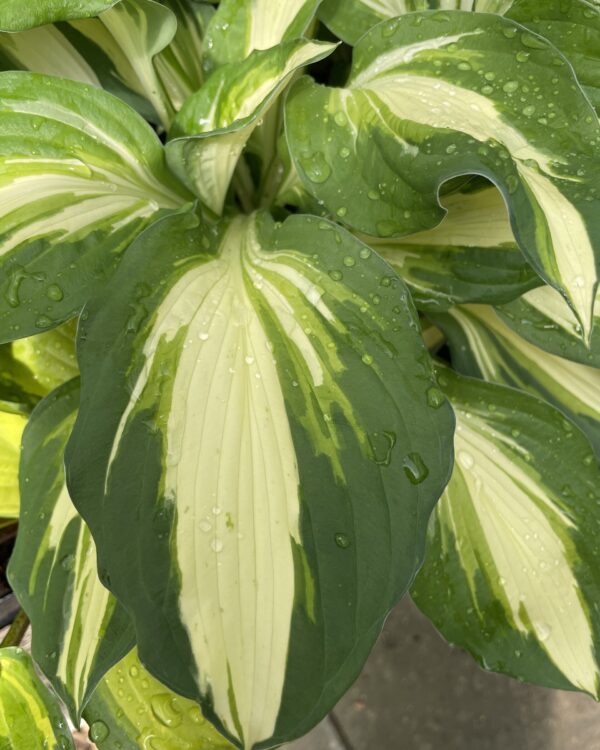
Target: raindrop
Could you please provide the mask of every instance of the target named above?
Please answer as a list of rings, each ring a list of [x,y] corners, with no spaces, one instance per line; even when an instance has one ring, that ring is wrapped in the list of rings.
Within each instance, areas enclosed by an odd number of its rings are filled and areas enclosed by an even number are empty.
[[[427,478],[429,471],[420,454],[416,452],[412,452],[406,456],[403,463],[404,471],[407,477],[412,484],[420,484]]]
[[[101,742],[105,740],[109,735],[110,731],[107,725],[103,721],[99,720],[92,723],[90,727],[89,734],[90,739],[95,743]]]
[[[548,640],[551,634],[551,628],[547,624],[543,623],[535,623],[534,627],[539,641],[543,643]]]
[[[63,291],[61,287],[55,284],[49,286],[46,293],[49,298],[54,301],[60,301],[63,299],[64,295]]]
[[[319,184],[327,181],[331,174],[331,168],[324,156],[321,152],[317,152],[312,156],[308,158],[304,158],[300,160],[301,165],[306,175],[311,182]]]
[[[458,451],[458,459],[462,467],[466,469],[471,469],[474,465],[475,461],[472,455],[466,451]]]
[[[351,543],[350,538],[344,533],[339,532],[335,534],[334,539],[337,546],[342,549],[346,549],[350,547]]]
[[[427,401],[429,406],[435,409],[439,408],[446,402],[446,398],[442,391],[433,385],[427,392]]]
[[[214,552],[219,553],[223,550],[223,542],[217,537],[215,537],[211,542],[211,548]]]
[[[169,728],[174,728],[181,724],[182,719],[182,715],[177,706],[176,698],[166,693],[152,696],[150,701],[152,712],[159,722]]]
[[[62,568],[66,571],[70,571],[73,570],[75,563],[75,554],[69,554],[62,558],[60,563]]]

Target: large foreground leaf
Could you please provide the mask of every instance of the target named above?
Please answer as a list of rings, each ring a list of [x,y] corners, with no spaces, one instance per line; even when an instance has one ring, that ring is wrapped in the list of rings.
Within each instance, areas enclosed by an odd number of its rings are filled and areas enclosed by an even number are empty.
[[[252,133],[298,68],[319,60],[331,53],[336,48],[333,44],[300,40],[280,45],[265,51],[256,51],[242,63],[224,66],[215,71],[198,93],[189,99],[177,117],[170,135],[174,139],[168,144],[167,155],[172,169],[203,201],[217,215],[222,212],[227,191],[238,159]]]
[[[452,351],[452,363],[461,373],[483,378],[489,381],[513,386],[526,390],[551,402],[573,420],[587,434],[600,459],[600,369],[573,362],[541,350],[521,337],[505,324],[492,308],[480,306],[456,307],[444,316],[436,316],[435,321],[447,333]]]
[[[168,172],[160,142],[148,125],[123,103],[107,93],[82,84],[22,72],[0,73],[0,115],[3,123],[0,139],[0,342],[23,337],[57,325],[77,313],[93,289],[109,277],[124,247],[163,209],[177,208],[186,200]]]
[[[521,253],[514,239],[503,198],[495,187],[468,186],[440,199],[448,214],[437,228],[398,239],[365,237],[365,241],[389,262],[408,285],[419,309],[433,312],[449,308],[457,303],[476,302],[494,304],[511,301],[528,290],[542,283]]]
[[[457,459],[452,479],[436,509],[430,529],[426,561],[413,589],[414,599],[448,640],[470,650],[484,667],[546,686],[584,691],[599,698],[600,615],[598,609],[600,582],[598,534],[600,527],[600,471],[590,454],[589,444],[581,432],[558,411],[538,399],[513,389],[462,378],[444,370],[440,382],[451,401],[457,417],[455,447]]]
[[[19,648],[0,649],[0,747],[4,750],[74,750],[73,740],[56,699],[41,682],[35,672],[29,655]]]
[[[100,750],[138,750],[142,748],[155,748],[163,750],[233,750],[233,746],[219,734],[204,717],[198,704],[175,694],[149,674],[139,659],[135,648],[111,670],[99,685],[85,711],[85,717],[90,727],[90,736]]]
[[[135,622],[141,658],[153,674],[179,692],[199,701],[239,748],[272,747],[305,733],[328,711],[357,676],[389,609],[401,596],[421,562],[427,518],[449,475],[452,411],[432,382],[429,358],[419,336],[416,315],[403,284],[371,249],[328,222],[297,215],[278,227],[266,214],[236,217],[215,234],[192,214],[161,220],[132,245],[111,286],[88,306],[81,324],[78,354],[82,371],[82,406],[67,453],[68,480],[74,501],[89,524],[97,544],[102,578],[129,610]]]
[[[439,184],[460,173],[480,173],[497,183],[509,204],[513,230],[521,248],[538,273],[569,300],[583,327],[584,339],[591,335],[593,302],[597,285],[597,250],[600,219],[594,203],[598,193],[600,123],[567,62],[549,43],[500,16],[450,11],[410,14],[376,26],[355,48],[352,72],[347,88],[333,90],[303,79],[295,85],[287,101],[287,132],[294,161],[307,188],[331,211],[358,230],[382,236],[402,235],[434,226],[444,215],[437,199]]]
[[[20,0],[3,0],[0,9],[0,30],[10,32],[16,32],[47,24],[74,18],[79,18],[93,16],[114,6],[120,0],[87,0],[83,2],[79,0],[28,0],[24,3]]]
[[[63,453],[78,407],[79,385],[77,379],[63,385],[40,403],[33,413],[23,437],[23,451],[20,470],[21,509],[17,542],[9,567],[9,578],[14,590],[32,622],[32,651],[37,664],[43,669],[76,721],[98,682],[115,663],[128,652],[135,639],[127,616],[98,578],[95,549],[90,533],[71,502],[65,483]]]

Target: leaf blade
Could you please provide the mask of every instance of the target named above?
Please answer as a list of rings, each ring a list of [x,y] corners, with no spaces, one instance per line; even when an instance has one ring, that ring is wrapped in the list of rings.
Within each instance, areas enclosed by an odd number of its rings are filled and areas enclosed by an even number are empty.
[[[43,401],[34,411],[23,438],[23,453],[20,470],[22,504],[16,545],[9,566],[9,579],[32,624],[32,652],[35,659],[69,709],[74,722],[78,721],[97,684],[108,670],[131,649],[134,639],[134,634],[127,616],[97,578],[96,553],[89,531],[73,506],[66,488],[63,461],[64,449],[75,418],[79,395],[79,383],[76,379],[61,386]]]
[[[500,16],[452,11],[410,14],[375,27],[355,48],[353,70],[346,89],[326,89],[304,79],[295,84],[288,98],[286,125],[294,162],[307,189],[354,228],[373,235],[400,236],[434,226],[443,217],[436,196],[441,182],[464,173],[482,173],[500,187],[509,205],[513,229],[522,251],[540,276],[566,296],[582,323],[585,340],[591,335],[593,302],[598,282],[598,260],[594,249],[597,228],[589,207],[597,188],[595,154],[588,144],[598,142],[600,127],[593,109],[579,87],[566,60],[550,44]],[[559,101],[549,97],[541,104],[518,93],[522,88],[531,91],[522,76],[520,59],[543,91],[564,92]],[[332,139],[328,123],[337,117],[339,124]],[[378,190],[381,200],[368,202],[368,192]],[[577,109],[581,130],[570,127]],[[331,177],[331,164],[336,163],[336,173]],[[550,133],[544,123],[554,123]],[[364,163],[375,165],[366,171]]]
[[[128,250],[129,263],[142,252],[148,272],[167,280],[166,289],[147,277],[145,295],[138,303],[146,313],[125,333],[131,287],[127,272],[120,274],[121,291],[112,293],[113,323],[101,311],[109,309],[99,299],[81,331],[85,341],[79,353],[87,399],[105,401],[93,350],[111,340],[112,373],[129,371],[132,379],[114,389],[110,422],[99,424],[90,408],[81,412],[67,455],[69,486],[98,543],[100,567],[110,578],[112,590],[125,601],[126,576],[141,577],[140,596],[127,602],[136,621],[141,658],[157,677],[184,695],[200,700],[233,743],[242,747],[275,746],[313,727],[356,676],[390,605],[401,595],[422,553],[421,525],[448,475],[447,443],[453,420],[443,399],[430,406],[432,384],[414,313],[400,282],[370,249],[329,223],[298,216],[277,229],[267,215],[234,218],[216,239],[190,215],[187,229],[166,219],[155,226],[155,250],[140,242]],[[120,529],[125,527],[128,515],[146,507],[139,548],[132,558],[125,545],[116,542],[113,512],[120,505]],[[124,463],[125,451],[147,467],[143,484],[134,489]],[[327,658],[338,676],[326,684],[310,679],[300,691],[298,674],[318,674]],[[93,441],[103,454],[92,482],[86,454]],[[195,570],[203,570],[204,598],[197,598]],[[360,307],[372,308],[370,328],[364,328]],[[380,406],[364,400],[374,388],[382,394]],[[416,429],[407,430],[408,413],[417,409]],[[393,502],[386,500],[392,476],[397,479]],[[390,521],[399,545],[389,548]],[[116,499],[122,490],[132,498],[125,506]],[[366,570],[381,570],[379,587]],[[166,595],[171,602],[157,609],[156,603]],[[176,637],[179,647],[173,650],[166,644]],[[164,643],[164,654],[157,653],[156,642]],[[164,247],[178,248],[169,259]],[[241,652],[240,627],[247,647]],[[173,653],[185,654],[176,666]]]
[[[449,639],[468,649],[484,667],[539,684],[598,695],[597,643],[600,631],[594,604],[599,582],[595,564],[595,530],[598,524],[597,492],[599,467],[595,462],[581,461],[588,452],[586,438],[571,423],[565,432],[565,417],[548,404],[517,390],[457,376],[444,370],[439,379],[457,414],[456,450],[457,460],[453,477],[436,511],[430,531],[428,557],[412,591],[415,601]]]

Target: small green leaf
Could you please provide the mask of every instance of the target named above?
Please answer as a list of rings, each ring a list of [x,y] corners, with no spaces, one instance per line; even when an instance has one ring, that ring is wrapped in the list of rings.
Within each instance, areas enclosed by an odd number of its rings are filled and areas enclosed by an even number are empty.
[[[139,661],[135,648],[115,666],[100,683],[84,713],[85,719],[91,728],[90,735],[99,750],[137,750],[148,747],[163,750],[233,750],[233,746],[213,728],[203,715],[199,705],[174,693],[152,676]]]
[[[299,68],[322,59],[336,49],[334,44],[300,40],[282,44],[269,50],[253,52],[244,62],[222,66],[211,75],[199,92],[188,100],[175,120],[167,150],[168,161],[172,169],[190,189],[197,193],[204,203],[216,214],[221,214],[229,185],[240,155],[252,133]]]
[[[600,471],[585,436],[557,410],[538,399],[514,389],[463,378],[444,370],[438,379],[456,412],[457,424],[455,439],[456,461],[453,477],[436,509],[430,527],[426,560],[411,593],[418,605],[448,640],[470,651],[485,668],[549,687],[577,690],[599,697],[600,617],[596,606],[600,596],[600,570],[597,564],[600,517]]]
[[[293,216],[278,226],[264,214],[235,217],[216,228],[201,226],[195,215],[164,218],[132,245],[105,293],[89,304],[80,326],[78,355],[82,372],[82,407],[66,455],[71,496],[96,537],[101,575],[134,618],[142,661],[156,677],[180,693],[200,701],[211,717],[238,748],[273,747],[304,734],[324,716],[356,677],[391,606],[400,598],[420,563],[427,518],[449,475],[452,415],[444,400],[432,399],[431,364],[419,334],[417,317],[404,284],[374,252],[336,225],[313,217]]]
[[[34,670],[30,657],[21,648],[0,648],[0,749],[5,750],[74,750],[73,740],[56,699],[41,682]]]
[[[0,72],[0,115],[3,124],[0,137],[0,342],[37,334],[77,315],[92,290],[107,280],[119,260],[122,251],[162,210],[179,208],[188,198],[167,170],[162,145],[153,131],[129,107],[107,93],[79,83],[22,72]]]
[[[408,14],[376,26],[356,45],[351,76],[346,88],[326,88],[304,78],[295,84],[286,102],[286,129],[292,155],[305,186],[332,213],[357,230],[378,236],[401,236],[435,226],[443,216],[437,198],[440,185],[454,175],[480,173],[499,185],[508,204],[514,233],[521,249],[538,274],[568,299],[582,326],[582,337],[589,342],[593,322],[592,309],[598,283],[600,216],[595,209],[598,189],[600,123],[565,58],[550,44],[511,21],[498,16],[457,11],[431,12]],[[371,192],[379,192],[380,200],[368,200]]]
[[[387,260],[408,285],[417,306],[421,310],[434,312],[447,309],[455,304],[473,302],[495,304],[511,301],[542,282],[523,257],[514,239],[505,203],[500,192],[488,184],[481,185],[477,182],[441,198],[442,205],[448,212],[442,222],[433,229],[397,239],[365,236],[361,238]],[[379,191],[369,194],[370,200],[380,200]]]
[[[69,709],[75,723],[99,681],[110,668],[132,648],[134,636],[129,619],[106,588],[99,581],[96,569],[96,552],[90,533],[71,502],[65,483],[63,454],[77,411],[79,392],[79,380],[73,380],[53,392],[34,410],[23,436],[23,450],[20,469],[21,508],[17,541],[9,566],[9,579],[32,624],[32,651],[35,659]]]

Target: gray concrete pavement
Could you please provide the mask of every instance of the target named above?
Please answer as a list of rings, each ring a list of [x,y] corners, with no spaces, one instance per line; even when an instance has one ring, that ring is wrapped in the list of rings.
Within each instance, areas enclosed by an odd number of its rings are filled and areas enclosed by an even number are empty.
[[[383,633],[362,675],[334,712],[334,723],[327,722],[301,741],[287,746],[287,750],[600,750],[600,706],[584,695],[556,691],[525,685],[505,677],[483,672],[468,654],[448,646],[409,600],[405,600],[390,616]],[[342,737],[335,731],[335,724],[341,729]]]

